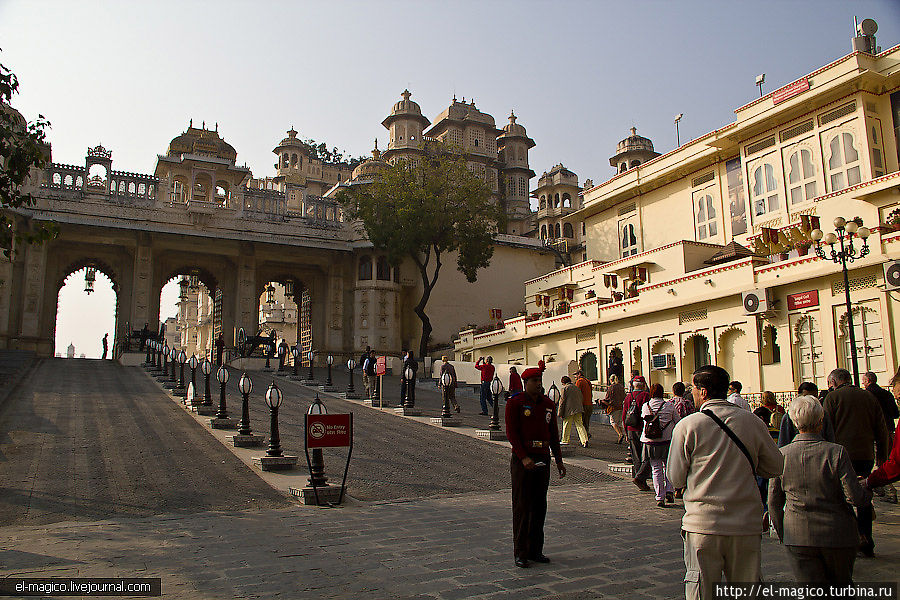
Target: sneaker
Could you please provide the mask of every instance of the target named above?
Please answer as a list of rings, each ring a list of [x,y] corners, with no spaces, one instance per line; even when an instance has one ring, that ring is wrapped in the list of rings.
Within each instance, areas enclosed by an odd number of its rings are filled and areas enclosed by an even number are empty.
[[[665,497],[666,502],[670,504],[674,504],[675,502],[675,498],[673,493],[667,493],[666,492]]]
[[[666,504],[665,500],[660,500],[657,502],[657,506],[660,508],[667,508],[667,504]]]
[[[642,491],[652,491],[650,487],[647,485],[646,481],[635,478],[633,478],[632,483],[636,486]]]

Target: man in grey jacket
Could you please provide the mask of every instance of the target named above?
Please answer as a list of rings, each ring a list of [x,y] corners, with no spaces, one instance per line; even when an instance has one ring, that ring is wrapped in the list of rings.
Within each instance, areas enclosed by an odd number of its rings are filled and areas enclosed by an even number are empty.
[[[686,572],[684,579],[686,600],[713,600],[715,586],[723,577],[730,582],[755,582],[761,579],[761,541],[763,508],[755,476],[771,478],[782,474],[783,458],[764,423],[752,413],[725,400],[729,384],[729,374],[720,367],[709,365],[700,368],[693,374],[694,402],[700,411],[682,419],[674,428],[667,466],[668,477],[675,488],[684,488],[685,513],[682,526]],[[733,433],[745,449],[731,438],[722,425]]]

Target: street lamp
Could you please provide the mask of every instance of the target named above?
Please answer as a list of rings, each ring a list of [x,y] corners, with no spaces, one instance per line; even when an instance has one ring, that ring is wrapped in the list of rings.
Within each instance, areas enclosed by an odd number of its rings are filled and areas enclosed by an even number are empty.
[[[189,283],[186,277],[182,277],[179,283],[180,292],[179,293],[179,301],[186,301],[188,297],[188,291]]]
[[[187,363],[187,358],[186,354],[183,349],[178,356],[178,361],[180,365],[180,378],[179,389],[185,389],[184,368],[186,361]]]
[[[249,395],[252,390],[252,381],[244,372],[239,381],[239,390],[243,396],[242,409],[242,418],[239,425],[238,434],[242,436],[247,436],[252,435],[252,430],[250,425],[249,406]],[[224,383],[223,390],[224,392]]]
[[[329,354],[326,359],[327,367],[327,374],[326,387],[329,387],[333,385],[332,380],[332,365],[334,360],[333,355]]]
[[[406,383],[406,396],[403,400],[402,406],[409,408],[414,408],[414,394],[413,390],[415,384],[414,380],[415,376],[415,371],[408,365],[404,372]]]
[[[191,370],[191,384],[193,388],[195,396],[195,402],[197,397],[196,382],[195,376],[196,374],[196,370],[199,365],[199,361],[193,353],[188,362],[189,366]]]
[[[756,84],[759,88],[760,98],[764,97],[763,96],[763,92],[762,87],[765,82],[765,73],[762,73],[756,77]]]
[[[270,441],[269,446],[266,452],[268,456],[278,457],[282,456],[282,452],[280,444],[280,437],[278,429],[278,410],[282,402],[283,396],[282,392],[273,381],[270,385],[265,396],[265,402],[270,410]]]
[[[857,352],[853,318],[847,265],[868,255],[870,251],[867,241],[871,231],[862,225],[862,219],[848,221],[841,217],[836,217],[834,221],[835,232],[824,233],[817,228],[810,233],[810,238],[816,242],[815,254],[824,259],[829,259],[836,263],[841,265],[844,287],[846,310],[847,311],[850,355],[855,386],[859,386],[859,373]],[[854,247],[854,235],[862,240],[862,246],[858,249]],[[822,242],[830,246],[830,251],[826,252],[822,246]],[[835,249],[835,243],[839,243],[840,250]]]
[[[449,390],[452,383],[452,377],[449,372],[446,372],[441,375],[442,393],[444,402],[441,417],[447,419],[451,418],[452,414],[450,409]]]
[[[676,130],[676,147],[680,147],[680,142],[679,123],[683,116],[683,112],[679,114],[674,117],[674,122]]]
[[[349,373],[349,381],[347,389],[347,394],[355,394],[353,375],[354,369],[356,365],[355,360],[351,358],[347,360],[347,365]]]
[[[499,416],[499,396],[504,390],[504,386],[496,374],[490,386],[493,397],[493,413],[490,421],[489,428],[491,430],[500,431]]]
[[[212,406],[212,403],[210,386],[211,362],[206,358],[204,358],[200,365],[200,369],[205,378],[205,392],[203,405],[208,406]]]
[[[216,415],[216,419],[227,419],[228,415],[226,405],[226,385],[229,378],[228,370],[224,366],[220,366],[216,374],[217,381],[219,382],[221,387],[218,411]]]
[[[283,374],[285,360],[287,353],[287,346],[283,339],[278,347],[277,351],[279,359],[279,363],[278,372]]]
[[[177,384],[177,375],[176,366],[178,353],[176,348],[172,347],[170,351],[169,355],[171,366],[171,377],[170,379],[172,382]]]
[[[146,356],[145,365],[150,366],[151,362],[151,356],[152,340],[148,340],[146,346]]]
[[[561,395],[559,390],[553,382],[550,388],[548,391],[548,395],[553,402],[558,406]]]
[[[327,485],[327,477],[325,476],[323,452],[321,448],[314,448],[312,454],[310,476],[308,481],[310,486],[317,487],[322,487]],[[317,393],[314,401],[308,409],[307,414],[312,415],[322,415],[327,414],[327,410]]]
[[[96,268],[88,266],[90,267],[86,267],[85,274],[85,293],[89,295],[94,291],[94,287],[96,272]]]
[[[314,351],[310,350],[307,354],[307,358],[309,362],[309,375],[308,380],[313,382],[314,378],[313,363],[314,355]]]
[[[293,358],[293,377],[298,377],[298,366],[300,361],[300,357],[301,353],[297,344],[291,350]]]

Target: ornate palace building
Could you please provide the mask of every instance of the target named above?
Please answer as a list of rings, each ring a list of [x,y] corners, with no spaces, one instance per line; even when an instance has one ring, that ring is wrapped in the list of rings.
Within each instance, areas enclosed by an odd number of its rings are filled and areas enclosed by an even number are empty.
[[[900,46],[877,52],[873,41],[860,36],[857,50],[735,110],[735,120],[660,156],[636,131],[620,143],[610,163],[616,172],[605,182],[585,187],[580,206],[564,216],[562,227],[584,232],[584,261],[525,281],[526,315],[507,320],[491,332],[463,331],[456,343],[456,357],[465,361],[491,354],[496,362],[534,363],[538,360],[576,360],[597,381],[605,384],[609,374],[634,368],[668,388],[676,381],[689,381],[694,368],[712,362],[725,368],[751,392],[793,390],[803,380],[824,386],[827,373],[837,366],[852,368],[851,332],[855,340],[859,372],[872,371],[885,381],[898,367],[897,326],[900,318],[900,180],[898,142],[900,117]],[[829,252],[837,246],[824,245],[825,259],[817,256],[815,228],[834,233],[835,219],[858,220],[872,233],[865,242],[870,253],[848,264],[852,327],[845,301],[845,279]],[[855,235],[853,245],[858,254],[864,241]]]

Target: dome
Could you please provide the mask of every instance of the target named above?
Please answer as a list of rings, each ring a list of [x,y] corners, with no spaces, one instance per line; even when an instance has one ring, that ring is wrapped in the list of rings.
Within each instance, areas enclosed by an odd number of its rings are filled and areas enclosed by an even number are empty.
[[[236,158],[236,150],[221,138],[216,130],[206,130],[204,121],[202,128],[194,128],[191,123],[187,131],[172,139],[167,152],[167,156],[175,156],[181,154],[194,154],[204,156],[213,156],[233,162]]]
[[[422,115],[420,106],[414,101],[410,100],[411,93],[406,88],[401,95],[402,99],[394,104],[390,114],[382,123],[385,127],[389,127],[392,122],[399,119],[415,119],[423,122],[423,127],[429,125],[430,121]]]
[[[512,110],[509,119],[509,123],[502,128],[505,133],[510,135],[527,136],[525,127],[521,125],[516,123],[517,118]]]
[[[648,138],[636,134],[636,127],[631,127],[631,135],[621,141],[617,145],[617,154],[628,151],[639,150],[654,152],[654,147],[652,141]]]
[[[279,148],[287,146],[301,147],[305,148],[306,144],[301,140],[296,137],[298,133],[293,127],[287,131],[288,137],[282,139],[278,147]]]
[[[372,158],[367,159],[355,168],[352,173],[352,180],[373,180],[382,170],[390,165],[381,159],[381,153],[378,148],[376,138],[375,147],[372,152]]]

